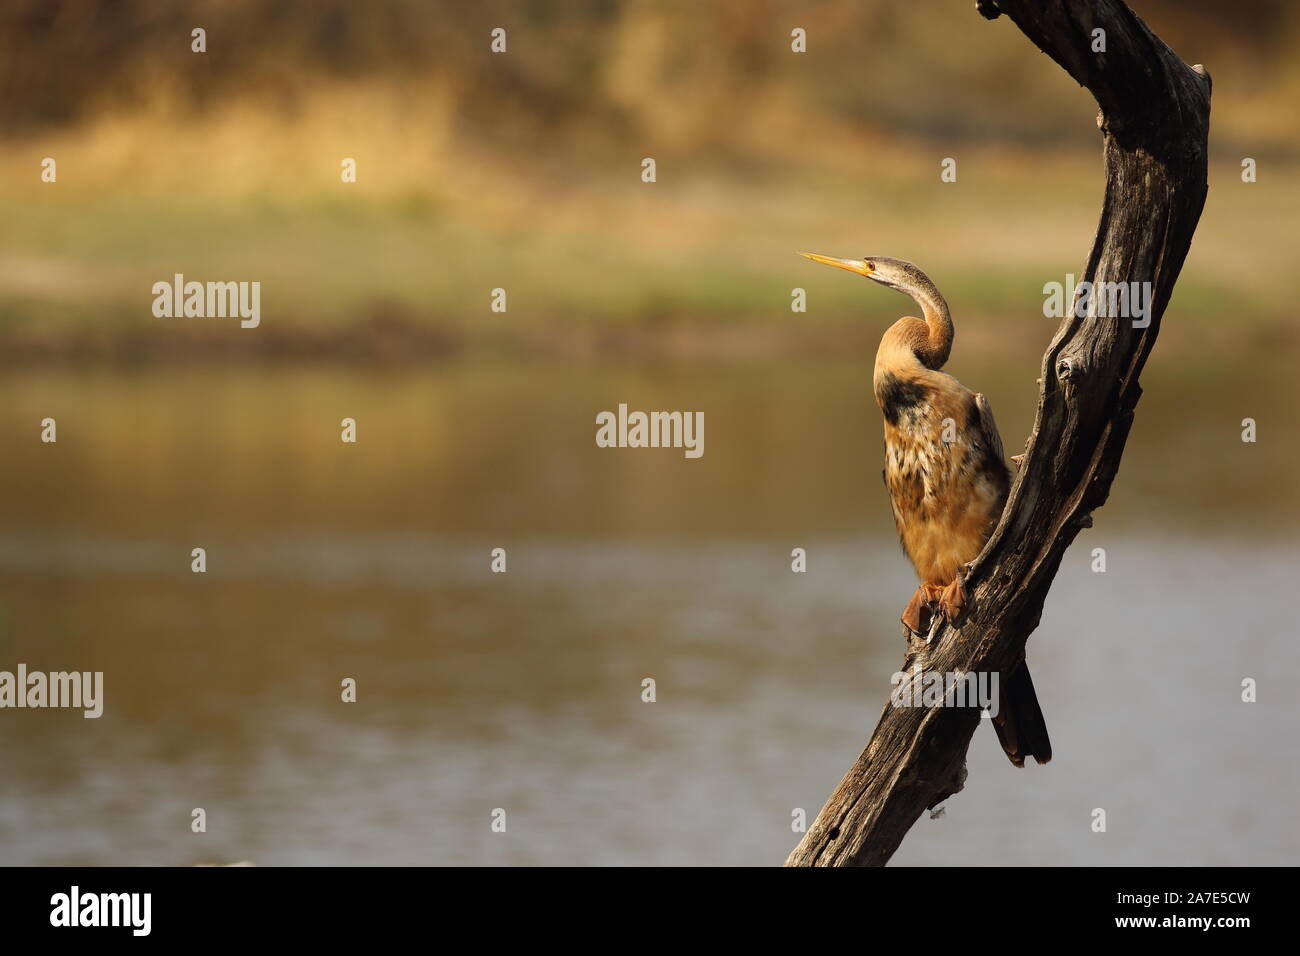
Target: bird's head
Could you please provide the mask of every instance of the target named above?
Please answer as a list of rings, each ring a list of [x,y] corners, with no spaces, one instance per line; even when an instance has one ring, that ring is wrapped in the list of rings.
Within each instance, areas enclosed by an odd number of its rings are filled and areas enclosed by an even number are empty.
[[[880,256],[870,256],[860,259],[846,259],[807,253],[800,253],[813,261],[854,272],[912,297],[923,309],[924,321],[908,317],[901,319],[886,332],[882,345],[891,340],[906,342],[921,362],[929,368],[940,369],[946,361],[951,347],[953,332],[951,317],[946,303],[932,281],[915,265],[905,260]]]
[[[928,281],[916,266],[904,260],[889,257],[871,256],[860,259],[839,258],[804,252],[800,254],[813,261],[847,270],[866,277],[876,282],[909,294],[918,287],[918,276],[928,285]]]

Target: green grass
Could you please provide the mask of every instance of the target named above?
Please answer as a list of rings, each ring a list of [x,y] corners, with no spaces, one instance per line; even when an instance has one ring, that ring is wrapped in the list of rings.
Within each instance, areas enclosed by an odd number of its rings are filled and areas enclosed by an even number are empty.
[[[999,348],[1042,315],[1042,286],[1081,269],[1095,224],[1102,182],[1095,162],[1024,155],[1015,162],[971,163],[960,185],[905,174],[859,186],[805,167],[731,183],[711,175],[652,185],[602,178],[554,190],[553,184],[515,180],[505,192],[410,187],[378,195],[337,190],[303,193],[260,187],[235,196],[190,195],[163,186],[106,192],[33,190],[8,198],[0,241],[0,333],[75,339],[91,348],[124,330],[146,333],[162,321],[151,316],[151,284],[179,272],[194,280],[260,280],[264,326],[287,332],[352,326],[379,312],[398,312],[408,323],[454,329],[464,340],[508,330],[544,337],[549,332],[684,323],[705,329],[768,325],[798,337],[806,326],[850,330],[859,318],[875,327],[916,309],[897,296],[797,258],[800,248],[842,255],[893,254],[916,260],[936,279],[957,314],[967,348]],[[1247,325],[1291,324],[1285,221],[1300,213],[1300,201],[1290,187],[1237,184],[1226,174],[1212,193],[1195,247],[1176,291],[1172,313],[1182,328],[1213,334]],[[796,285],[808,291],[808,314],[792,316],[788,303]],[[490,291],[505,287],[510,309],[504,317],[489,312]]]

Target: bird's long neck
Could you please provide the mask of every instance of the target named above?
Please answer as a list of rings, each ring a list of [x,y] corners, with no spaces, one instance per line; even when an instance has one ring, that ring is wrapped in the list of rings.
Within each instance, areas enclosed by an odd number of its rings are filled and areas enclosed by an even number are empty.
[[[931,369],[940,369],[948,360],[953,340],[954,330],[951,316],[947,303],[934,284],[922,274],[918,274],[905,290],[922,308],[924,317],[924,334],[918,324],[914,341],[910,343],[921,363]]]
[[[921,307],[925,318],[905,317],[893,324],[883,336],[876,357],[874,380],[875,390],[884,407],[881,389],[888,390],[891,381],[910,377],[924,369],[938,371],[947,362],[953,339],[953,324],[947,304],[932,282],[917,269],[903,281],[894,280],[893,287],[910,295]]]

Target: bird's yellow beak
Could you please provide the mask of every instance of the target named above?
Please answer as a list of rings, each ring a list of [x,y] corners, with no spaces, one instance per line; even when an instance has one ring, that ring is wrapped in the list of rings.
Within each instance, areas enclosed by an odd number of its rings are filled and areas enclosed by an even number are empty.
[[[800,255],[816,262],[840,268],[865,276],[870,276],[872,271],[866,260],[837,258],[816,254],[801,252]]]

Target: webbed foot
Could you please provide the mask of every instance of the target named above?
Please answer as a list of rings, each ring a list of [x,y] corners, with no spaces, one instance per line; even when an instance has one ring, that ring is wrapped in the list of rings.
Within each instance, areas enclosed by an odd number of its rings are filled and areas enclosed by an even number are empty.
[[[951,623],[958,621],[964,612],[967,601],[967,593],[959,573],[950,585],[942,589],[939,600],[939,608],[944,617]]]

